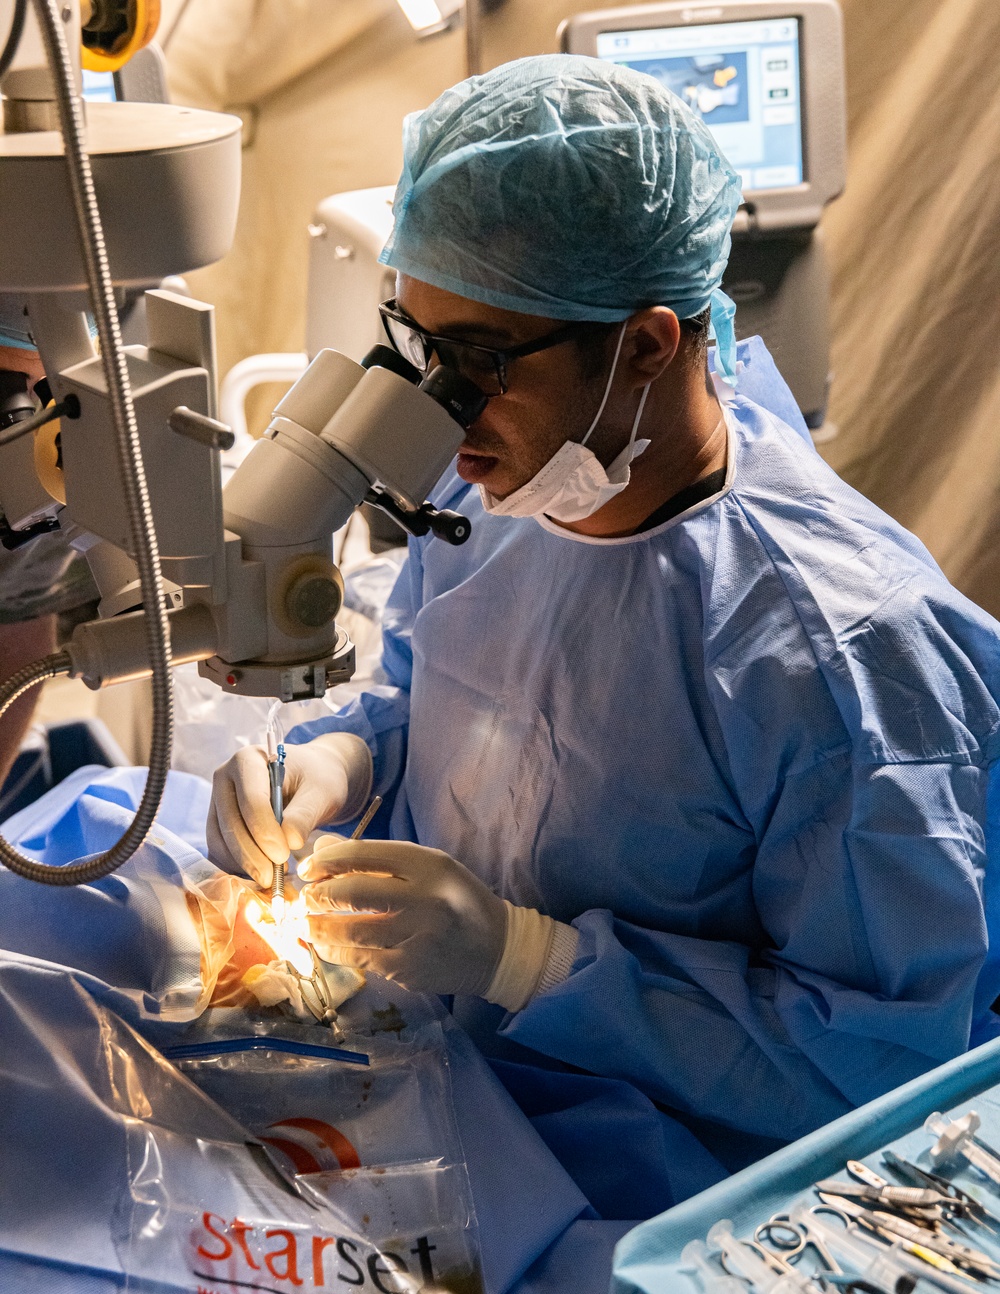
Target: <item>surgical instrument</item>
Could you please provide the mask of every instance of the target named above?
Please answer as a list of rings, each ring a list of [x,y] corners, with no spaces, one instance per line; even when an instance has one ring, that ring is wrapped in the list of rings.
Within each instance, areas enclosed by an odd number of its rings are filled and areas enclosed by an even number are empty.
[[[777,1251],[784,1260],[798,1258],[808,1246],[814,1248],[824,1266],[824,1275],[844,1275],[843,1270],[819,1234],[791,1222],[789,1215],[785,1213],[778,1213],[756,1228],[753,1237],[755,1243],[761,1246],[770,1246],[769,1252]],[[783,1242],[781,1237],[784,1232],[794,1237],[792,1244]]]
[[[280,826],[283,819],[283,787],[285,772],[285,748],[283,744],[276,742],[273,732],[269,729],[267,733],[268,769],[271,805],[276,820]],[[279,920],[284,904],[284,887],[286,862],[273,863],[273,875],[271,893],[272,907],[275,911],[275,918]]]
[[[309,947],[313,965],[313,974],[310,980],[302,979],[303,998],[306,1005],[315,1017],[323,1024],[332,1024],[336,1018],[336,1009],[326,992],[326,981],[323,964],[314,947],[310,942]],[[365,831],[383,802],[382,797],[375,795],[351,835],[352,841],[361,839]],[[317,1000],[315,1005],[310,999],[310,990],[315,993]],[[285,748],[279,747],[282,752]]]
[[[712,1264],[706,1244],[702,1240],[695,1239],[686,1244],[681,1253],[681,1262],[697,1273],[704,1294],[746,1294],[746,1288],[742,1281],[732,1275],[726,1273]]]
[[[837,1205],[821,1205],[810,1207],[800,1203],[787,1215],[776,1215],[780,1224],[797,1229],[803,1237],[803,1246],[810,1242],[816,1247],[817,1238],[838,1261],[851,1267],[857,1274],[858,1280],[898,1294],[904,1281],[910,1288],[911,1294],[928,1294],[933,1281],[919,1260],[911,1257],[895,1243],[889,1249],[859,1229]],[[841,1228],[819,1215],[828,1212],[841,1219],[845,1225]]]
[[[365,812],[352,833],[350,840],[357,840],[361,839],[368,826],[369,826],[374,816],[383,803],[382,797],[375,795]]]
[[[889,1185],[888,1181],[880,1176],[877,1172],[862,1162],[854,1160],[848,1160],[846,1166],[847,1173],[856,1180],[866,1185],[879,1188]]]
[[[708,1248],[720,1250],[722,1265],[729,1274],[738,1276],[751,1285],[756,1294],[816,1294],[816,1287],[812,1279],[797,1271],[789,1264],[758,1244],[739,1240],[733,1233],[731,1220],[724,1219],[715,1223],[707,1234]]]
[[[1000,1161],[990,1149],[973,1137],[980,1125],[980,1120],[975,1111],[970,1111],[961,1118],[953,1121],[938,1112],[930,1114],[924,1124],[924,1129],[939,1138],[929,1152],[932,1164],[936,1167],[963,1159],[996,1185],[1000,1185]]]
[[[911,1187],[901,1187],[885,1184],[881,1186],[843,1182],[830,1179],[817,1183],[816,1190],[830,1194],[844,1196],[874,1204],[879,1204],[914,1212],[923,1212],[940,1208],[943,1197],[935,1190]]]
[[[964,1246],[956,1246],[947,1252],[940,1251],[950,1243],[908,1221],[882,1211],[872,1211],[845,1199],[820,1193],[820,1198],[823,1203],[851,1217],[862,1227],[922,1261],[935,1271],[927,1277],[947,1289],[968,1291],[971,1287],[969,1281],[974,1279],[963,1271],[958,1259],[969,1265],[974,1265],[968,1257],[963,1255]]]
[[[940,1191],[957,1217],[971,1220],[993,1234],[997,1234],[995,1227],[989,1226],[990,1222],[1000,1224],[1000,1218],[990,1212],[980,1201],[946,1178],[918,1167],[896,1155],[892,1150],[885,1150],[882,1156],[884,1164],[899,1178],[914,1185],[925,1185]]]
[[[903,1237],[923,1246],[940,1255],[959,1267],[973,1269],[991,1279],[1000,1279],[1000,1265],[988,1255],[908,1219],[877,1210],[872,1212],[873,1219],[879,1224]]]

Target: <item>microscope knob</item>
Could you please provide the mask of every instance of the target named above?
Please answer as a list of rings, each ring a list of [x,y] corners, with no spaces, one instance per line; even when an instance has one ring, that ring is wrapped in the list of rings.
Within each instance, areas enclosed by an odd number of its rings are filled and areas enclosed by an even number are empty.
[[[285,609],[292,620],[309,628],[321,628],[334,620],[342,604],[342,591],[338,584],[327,576],[314,571],[305,573],[292,583],[285,597]]]
[[[429,517],[430,527],[433,533],[455,547],[462,544],[471,536],[471,524],[468,518],[454,511],[444,510],[432,510]],[[426,509],[430,505],[424,505]]]

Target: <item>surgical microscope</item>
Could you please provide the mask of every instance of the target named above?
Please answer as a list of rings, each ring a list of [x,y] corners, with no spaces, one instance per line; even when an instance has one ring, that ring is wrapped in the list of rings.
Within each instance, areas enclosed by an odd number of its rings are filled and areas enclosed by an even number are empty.
[[[55,885],[87,884],[115,870],[142,844],[155,818],[171,761],[170,665],[198,660],[200,672],[227,691],[290,701],[320,696],[354,672],[354,648],[337,622],[344,584],[332,560],[332,537],[362,500],[376,504],[411,531],[461,543],[469,536],[468,519],[424,502],[487,399],[455,371],[439,366],[425,378],[387,347],[375,347],[360,361],[323,349],[278,405],[266,433],[222,490],[219,457],[232,435],[217,419],[213,308],[163,289],[146,290],[147,344],[123,346],[115,305],[121,294],[215,261],[227,251],[234,233],[240,181],[240,119],[158,103],[83,103],[80,65],[114,70],[152,38],[159,4],[148,0],[0,0],[0,83],[4,113],[0,145],[0,320],[24,332],[40,354],[46,378],[33,389],[9,380],[0,392],[0,541],[10,548],[55,527],[85,556],[100,592],[99,619],[78,626],[64,649],[20,671],[0,687],[0,712],[42,680],[69,673],[94,689],[130,679],[152,677],[153,731],[146,789],[134,820],[115,846],[95,858],[56,868],[22,855],[0,836],[0,861],[22,877]]]

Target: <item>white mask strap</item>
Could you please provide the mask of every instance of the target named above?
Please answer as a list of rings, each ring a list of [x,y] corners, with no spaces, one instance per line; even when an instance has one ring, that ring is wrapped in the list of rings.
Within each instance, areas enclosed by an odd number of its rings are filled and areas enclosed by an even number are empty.
[[[627,319],[622,325],[618,340],[611,370],[604,394],[598,410],[587,432],[580,443],[584,447],[598,424],[606,406],[612,386],[627,326]]]
[[[642,393],[632,429],[628,447],[629,451],[634,445],[648,395],[651,383],[647,383],[644,387]]]

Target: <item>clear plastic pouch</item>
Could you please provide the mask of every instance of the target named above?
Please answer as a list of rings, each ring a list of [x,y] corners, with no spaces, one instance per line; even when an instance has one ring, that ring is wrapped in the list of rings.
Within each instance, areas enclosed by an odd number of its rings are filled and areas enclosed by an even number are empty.
[[[246,1047],[177,1061],[179,1083],[189,1079],[247,1134],[243,1144],[199,1138],[136,1119],[128,1120],[128,1196],[115,1221],[116,1248],[130,1289],[148,1288],[149,1281],[170,1289],[204,1291],[341,1289],[346,1283],[362,1294],[393,1294],[430,1289],[476,1291],[482,1287],[475,1211],[452,1105],[447,1053],[435,1003],[387,987],[385,994],[366,990],[352,1004],[346,1027],[348,1046],[369,1056],[369,1065],[260,1049],[268,1028],[287,1034],[288,1026],[258,1024]],[[316,1037],[328,1031],[304,1028],[295,1032]]]
[[[383,1167],[446,1157],[451,1162],[462,1157],[451,1113],[450,1087],[443,1053],[420,1051],[399,1058],[374,1054],[368,1067],[257,1050],[178,1063],[180,1068],[207,1095],[273,1151],[281,1166],[292,1172],[308,1174],[361,1167]]]
[[[129,1290],[164,1288],[212,1294],[250,1289],[270,1291],[340,1289],[345,1283],[363,1294],[394,1294],[445,1289],[470,1294],[482,1289],[475,1225],[464,1166],[437,1161],[307,1175],[298,1180],[298,1197],[251,1147],[196,1139],[130,1119],[128,1141],[130,1197],[117,1220],[116,1246]]]

